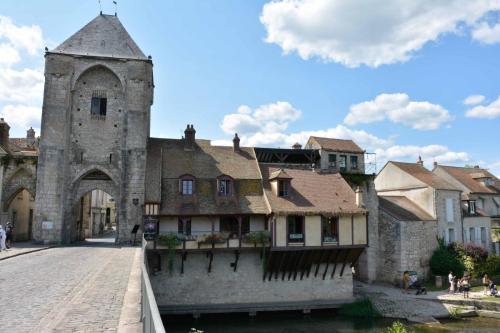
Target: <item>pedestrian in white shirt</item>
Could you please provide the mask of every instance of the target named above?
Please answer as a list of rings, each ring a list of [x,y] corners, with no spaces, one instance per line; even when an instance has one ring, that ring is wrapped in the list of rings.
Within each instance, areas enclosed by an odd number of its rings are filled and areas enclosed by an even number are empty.
[[[6,233],[1,224],[0,226],[0,251],[2,251],[6,250],[6,244],[5,246],[6,240]]]

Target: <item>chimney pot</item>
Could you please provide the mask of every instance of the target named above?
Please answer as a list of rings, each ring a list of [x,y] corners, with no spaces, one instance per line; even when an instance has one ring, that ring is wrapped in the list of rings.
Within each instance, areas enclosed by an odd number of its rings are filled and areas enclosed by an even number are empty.
[[[357,186],[355,191],[356,203],[356,204],[358,208],[362,208],[364,206],[363,199],[363,192],[360,186]]]
[[[420,155],[418,157],[417,164],[418,164],[422,166],[423,166],[423,161]]]
[[[295,143],[292,147],[292,149],[301,149],[302,147],[302,145],[301,144],[297,142],[298,143]]]
[[[195,145],[195,138],[196,130],[195,130],[193,125],[192,124],[190,125],[188,124],[185,131],[184,132],[185,136],[184,139],[185,143],[185,147],[183,147],[187,150],[193,150]]]
[[[240,138],[239,138],[237,133],[235,133],[235,135],[233,139],[233,151],[235,152],[239,152],[240,150]]]

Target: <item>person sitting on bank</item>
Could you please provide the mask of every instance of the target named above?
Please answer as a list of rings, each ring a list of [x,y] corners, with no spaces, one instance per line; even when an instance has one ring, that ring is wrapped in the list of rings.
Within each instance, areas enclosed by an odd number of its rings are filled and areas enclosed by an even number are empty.
[[[405,293],[409,294],[409,288],[410,276],[408,271],[404,271],[403,275],[402,280],[403,289],[402,292]]]

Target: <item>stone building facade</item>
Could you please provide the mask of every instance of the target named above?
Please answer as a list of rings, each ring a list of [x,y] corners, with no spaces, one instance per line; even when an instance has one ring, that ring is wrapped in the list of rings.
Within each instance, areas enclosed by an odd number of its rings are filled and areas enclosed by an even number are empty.
[[[94,190],[102,190],[114,198],[117,206],[117,242],[130,240],[130,232],[134,225],[141,223],[144,194],[146,143],[149,136],[150,116],[150,107],[153,101],[153,87],[152,60],[144,55],[115,16],[101,14],[52,51],[47,51],[45,57],[45,81],[39,163],[38,163],[35,225],[34,236],[35,240],[46,243],[66,243],[78,240],[76,207],[83,195]]]

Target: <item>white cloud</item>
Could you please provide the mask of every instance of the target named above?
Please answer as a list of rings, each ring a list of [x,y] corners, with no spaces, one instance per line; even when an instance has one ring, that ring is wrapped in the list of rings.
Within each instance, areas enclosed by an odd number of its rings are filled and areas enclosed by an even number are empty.
[[[464,152],[454,152],[449,150],[446,146],[433,144],[435,145],[418,146],[414,145],[397,145],[390,147],[387,149],[378,149],[375,151],[377,155],[377,159],[382,161],[393,160],[399,160],[415,162],[420,155],[428,167],[434,162],[451,164],[462,163],[466,162],[470,160],[468,153]]]
[[[466,105],[476,105],[481,103],[485,100],[485,96],[481,95],[472,95],[470,96],[469,96],[462,102]]]
[[[42,31],[40,27],[36,25],[26,26],[19,26],[14,24],[12,20],[8,17],[0,16],[0,38],[8,40],[15,48],[22,49],[26,50],[30,55],[34,55],[43,47],[44,41],[42,35]]]
[[[435,40],[447,33],[459,33],[461,25],[473,27],[487,12],[500,9],[500,0],[452,0],[444,1],[422,0],[418,1],[396,0],[355,0],[345,1],[323,0],[279,0],[266,3],[263,7],[260,20],[267,31],[266,42],[279,45],[285,53],[297,52],[302,59],[317,57],[326,61],[333,61],[349,67],[356,67],[363,64],[372,67],[406,61],[427,43]]]
[[[8,123],[11,128],[10,133],[11,137],[24,137],[26,134],[26,130],[30,127],[37,128],[40,126],[41,118],[41,107],[28,106],[24,105],[17,104],[19,105],[8,105],[4,106],[0,112],[0,117],[5,119]]]
[[[489,104],[485,105],[479,105],[467,111],[466,114],[467,117],[476,118],[494,119],[495,118],[500,117],[500,95],[497,99]]]
[[[283,131],[287,128],[289,121],[297,120],[301,115],[301,111],[293,107],[290,103],[278,101],[278,102],[260,106],[253,111],[249,106],[243,105],[239,107],[236,113],[230,114],[225,116],[221,125],[221,127],[226,133],[231,134],[237,133],[243,136],[261,131],[267,134]]]
[[[395,123],[402,124],[420,130],[432,130],[437,129],[443,124],[452,120],[453,118],[448,111],[438,104],[433,104],[426,101],[411,101],[407,94],[399,93],[393,94],[380,94],[373,100],[360,103],[351,106],[350,111],[343,121],[348,125],[354,125],[360,123],[369,123],[382,121],[386,118]]]
[[[247,106],[240,106],[236,113],[226,115],[221,125],[224,132],[233,135],[236,131],[240,137],[242,146],[291,148],[296,141],[304,146],[310,136],[314,136],[354,140],[363,150],[376,153],[377,168],[381,167],[389,160],[415,162],[420,155],[428,167],[432,167],[433,162],[462,165],[471,160],[467,152],[458,152],[450,151],[448,147],[435,144],[422,146],[412,145],[399,145],[394,142],[394,137],[382,138],[362,130],[355,130],[342,125],[338,125],[327,129],[303,131],[289,133],[285,132],[290,122],[298,120],[301,113],[288,102],[280,102],[266,105],[253,110]],[[288,121],[280,122],[281,128],[272,129],[266,126],[259,110],[269,110],[274,110],[267,113],[265,118],[273,122],[277,121],[277,117],[269,116],[281,114]],[[228,146],[232,145],[232,141],[228,139],[213,140],[211,144]],[[394,105],[392,100],[382,98],[384,105]],[[404,100],[403,96],[399,96],[399,100]],[[278,109],[276,105],[283,105]],[[278,112],[276,109],[283,110]]]
[[[500,42],[500,23],[494,24],[496,25],[491,26],[486,22],[482,22],[472,31],[472,35],[473,39],[481,42],[487,44],[494,44]]]
[[[0,16],[0,114],[9,124],[11,128],[10,132],[11,136],[25,136],[29,127],[40,128],[41,108],[43,94],[44,76],[42,70],[37,68],[27,68],[23,62],[28,57],[37,57],[41,59],[44,41],[41,28],[35,25],[17,25],[8,17]]]
[[[30,101],[37,103],[41,102],[43,93],[44,77],[42,72],[38,70],[27,68],[18,71],[10,68],[0,68],[0,102],[17,102],[26,103]]]

